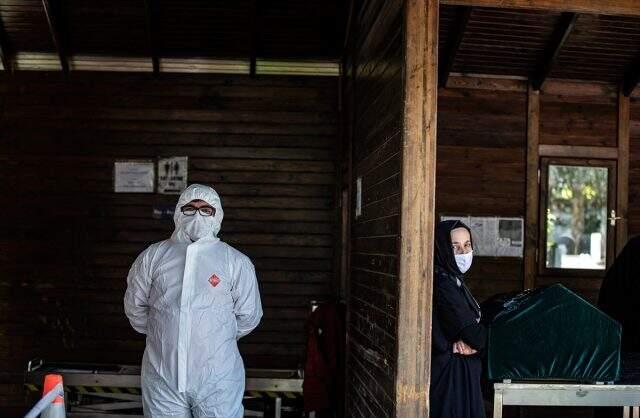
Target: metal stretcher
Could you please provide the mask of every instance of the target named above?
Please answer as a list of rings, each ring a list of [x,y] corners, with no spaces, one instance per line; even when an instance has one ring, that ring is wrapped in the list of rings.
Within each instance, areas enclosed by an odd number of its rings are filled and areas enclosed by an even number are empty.
[[[606,406],[612,406],[623,407],[623,418],[640,418],[640,385],[590,384],[533,383],[513,383],[507,380],[502,383],[494,383],[494,418],[502,418],[503,406],[507,405],[520,406],[587,406],[591,407]]]
[[[44,375],[53,373],[62,375],[67,396],[66,402],[68,410],[67,416],[77,418],[102,417],[107,418],[125,418],[142,417],[141,410],[142,406],[141,391],[140,366],[75,363],[51,363],[40,360],[31,360],[25,373],[25,388],[28,392],[41,394]],[[284,412],[289,416],[302,416],[302,379],[298,371],[292,370],[247,369],[246,388],[244,399],[245,417],[267,417],[282,418]]]
[[[604,382],[588,384],[573,382],[554,382],[534,381],[513,382],[509,380],[494,384],[494,418],[501,418],[503,406],[509,405],[518,406],[587,406],[591,407],[610,406],[622,407],[622,418],[640,418],[640,353],[622,353],[622,366],[620,380],[614,384],[604,384]]]

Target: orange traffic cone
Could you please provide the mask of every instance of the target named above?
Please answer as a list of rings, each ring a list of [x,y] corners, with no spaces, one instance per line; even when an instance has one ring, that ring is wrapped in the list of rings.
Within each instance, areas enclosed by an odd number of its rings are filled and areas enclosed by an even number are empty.
[[[29,412],[28,411],[24,418],[35,418],[40,415],[44,418],[66,418],[66,415],[64,403],[64,390],[62,376],[58,375],[46,375],[45,378],[43,396]]]
[[[41,417],[44,418],[66,418],[65,405],[63,396],[55,396],[55,398],[48,407],[43,410]],[[47,395],[51,391],[55,389],[58,385],[62,385],[63,379],[61,375],[50,374],[45,376],[44,386],[43,393],[43,397]]]

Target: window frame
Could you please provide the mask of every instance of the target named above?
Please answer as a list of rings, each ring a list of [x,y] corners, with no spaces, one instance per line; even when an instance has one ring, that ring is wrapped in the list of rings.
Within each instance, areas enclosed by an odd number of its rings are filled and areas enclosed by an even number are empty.
[[[574,158],[550,157],[541,157],[540,162],[540,188],[539,211],[539,239],[537,251],[538,270],[540,276],[571,277],[604,277],[615,256],[616,232],[616,227],[611,225],[608,218],[612,210],[616,210],[617,189],[617,160]],[[600,270],[592,269],[551,268],[546,266],[547,246],[546,216],[548,203],[548,191],[549,169],[550,165],[558,165],[582,167],[596,167],[607,168],[608,172],[607,181],[607,204],[606,217],[607,227],[605,269]]]

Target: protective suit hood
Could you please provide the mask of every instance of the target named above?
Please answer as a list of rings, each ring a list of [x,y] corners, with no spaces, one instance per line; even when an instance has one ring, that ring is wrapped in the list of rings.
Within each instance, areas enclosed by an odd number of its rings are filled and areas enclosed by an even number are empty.
[[[194,200],[203,200],[213,207],[216,211],[214,216],[206,220],[206,225],[209,230],[202,234],[201,238],[216,238],[220,230],[224,214],[220,198],[217,192],[211,187],[199,184],[192,184],[183,191],[177,203],[174,214],[174,219],[175,229],[172,235],[172,239],[181,242],[190,242],[194,241],[187,231],[188,223],[198,219],[202,215],[197,214],[192,217],[183,215],[180,208]]]

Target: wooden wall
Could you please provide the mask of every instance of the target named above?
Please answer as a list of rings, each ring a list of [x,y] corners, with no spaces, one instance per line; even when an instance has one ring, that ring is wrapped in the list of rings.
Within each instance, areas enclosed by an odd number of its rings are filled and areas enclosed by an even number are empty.
[[[597,147],[617,147],[617,98],[615,89],[599,85],[589,86],[582,86],[568,83],[564,86],[559,83],[550,83],[542,92],[540,96],[540,145],[547,145],[592,146]],[[578,276],[571,277],[554,275],[550,276],[539,275],[535,285],[546,285],[560,282],[587,298],[595,303],[602,282],[601,278]]]
[[[495,83],[499,88],[488,88],[491,84],[478,83],[479,87],[471,88],[457,86],[441,89],[439,96],[437,191],[436,199],[438,215],[511,216],[525,216],[526,170],[527,100],[526,86],[515,83]],[[540,145],[617,147],[617,100],[614,88],[602,85],[554,82],[550,81],[540,95]],[[469,285],[480,300],[495,294],[523,289],[523,265],[521,259],[476,257],[469,276]],[[640,155],[640,147],[637,143],[640,136],[640,106],[632,106],[632,124],[630,190],[630,234],[640,232],[640,215],[634,190],[640,190],[640,173],[633,155]],[[555,277],[538,275],[535,285],[545,285],[560,282],[595,302],[601,281],[597,278],[577,277]]]
[[[397,348],[397,312],[401,149],[403,108],[403,1],[370,0],[365,2],[355,13],[351,55],[347,58],[347,67],[353,70],[346,95],[352,95],[353,129],[353,177],[362,177],[362,216],[352,219],[351,274],[348,289],[349,320],[348,325],[348,417],[394,417],[395,383]]]
[[[526,95],[521,92],[498,92],[487,90],[441,88],[439,92],[436,207],[438,215],[525,217],[526,126]],[[523,286],[523,264],[521,258],[495,257],[475,257],[473,267],[470,271],[468,283],[475,296],[481,301],[494,294],[521,290]]]
[[[260,327],[240,343],[247,367],[299,367],[306,342],[304,324],[311,299],[326,299],[332,294],[333,260],[336,221],[335,200],[335,150],[337,139],[337,79],[328,78],[306,78],[219,76],[86,75],[20,74],[0,84],[2,107],[0,146],[0,187],[4,197],[0,210],[0,406],[21,404],[21,374],[28,359],[38,356],[50,360],[139,363],[145,341],[130,328],[121,306],[128,268],[136,255],[150,243],[167,238],[173,229],[172,221],[151,219],[153,204],[175,204],[177,197],[152,194],[113,194],[112,165],[118,159],[189,155],[189,181],[211,184],[221,193],[225,212],[221,238],[250,256],[257,267],[265,314]]]
[[[574,83],[564,88],[558,84],[552,83],[544,89],[540,97],[540,145],[555,145],[617,147],[617,101],[614,89],[605,89],[596,87],[590,88],[586,86],[580,89],[579,84]]]

